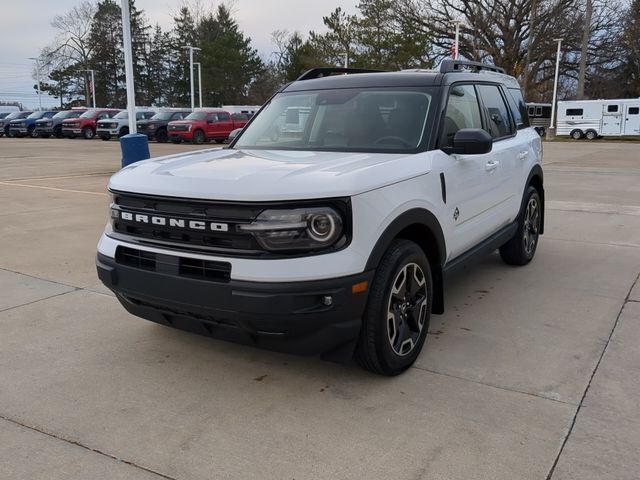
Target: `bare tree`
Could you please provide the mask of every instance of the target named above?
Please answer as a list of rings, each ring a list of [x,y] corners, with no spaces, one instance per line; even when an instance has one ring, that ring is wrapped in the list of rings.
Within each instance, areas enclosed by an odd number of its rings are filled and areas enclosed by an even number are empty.
[[[586,0],[586,8],[584,22],[579,65],[578,83],[576,96],[579,100],[584,98],[584,93],[586,69],[588,49],[589,42],[591,35],[591,24],[593,12],[593,0]]]

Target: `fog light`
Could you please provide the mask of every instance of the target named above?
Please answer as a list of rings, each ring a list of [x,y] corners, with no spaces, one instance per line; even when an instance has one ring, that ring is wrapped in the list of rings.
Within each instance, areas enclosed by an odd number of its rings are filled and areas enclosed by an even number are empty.
[[[331,306],[333,302],[332,297],[333,296],[327,295],[326,295],[322,297],[322,304],[326,306]]]

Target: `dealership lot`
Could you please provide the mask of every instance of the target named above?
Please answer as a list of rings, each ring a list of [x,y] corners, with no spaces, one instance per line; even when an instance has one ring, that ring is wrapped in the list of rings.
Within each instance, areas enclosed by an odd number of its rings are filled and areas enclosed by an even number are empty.
[[[289,479],[473,479],[632,479],[640,469],[640,346],[640,161],[637,144],[604,142],[545,143],[546,229],[534,262],[525,268],[507,267],[496,254],[454,279],[447,291],[447,313],[433,318],[426,347],[414,368],[397,378],[376,377],[356,367],[256,350],[169,329],[129,316],[97,279],[94,265],[95,245],[107,218],[106,183],[121,161],[118,142],[1,138],[0,149],[0,478],[59,479],[85,478],[126,479]],[[159,155],[212,146],[151,144],[152,154]]]

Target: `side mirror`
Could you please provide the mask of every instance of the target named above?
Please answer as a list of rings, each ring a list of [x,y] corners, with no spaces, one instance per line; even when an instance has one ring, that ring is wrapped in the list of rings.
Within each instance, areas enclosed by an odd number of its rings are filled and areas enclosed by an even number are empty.
[[[235,140],[235,139],[238,135],[241,132],[242,128],[237,128],[230,132],[228,139],[229,142],[231,142]]]
[[[489,133],[482,129],[469,128],[459,130],[455,135],[453,141],[453,147],[449,147],[443,150],[448,154],[455,154],[470,155],[485,154],[491,152],[493,143],[493,139]]]

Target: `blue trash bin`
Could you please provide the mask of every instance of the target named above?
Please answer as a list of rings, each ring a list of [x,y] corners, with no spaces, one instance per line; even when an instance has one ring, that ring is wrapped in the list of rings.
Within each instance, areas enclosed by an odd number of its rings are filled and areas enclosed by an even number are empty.
[[[128,134],[120,138],[120,142],[122,154],[122,166],[123,168],[133,163],[150,158],[150,154],[148,142],[148,137],[145,135],[135,133],[137,134]]]

